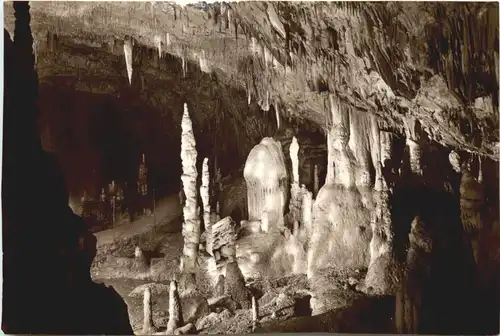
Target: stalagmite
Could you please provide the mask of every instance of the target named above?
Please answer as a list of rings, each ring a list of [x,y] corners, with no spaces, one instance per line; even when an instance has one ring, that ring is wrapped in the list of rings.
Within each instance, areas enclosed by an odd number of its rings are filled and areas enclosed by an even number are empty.
[[[157,330],[153,322],[152,308],[151,291],[150,287],[146,287],[144,291],[143,303],[144,315],[142,334],[146,335],[150,335],[156,332],[157,332]]]
[[[170,283],[169,300],[169,318],[167,326],[166,335],[173,335],[175,330],[180,327],[184,324],[183,320],[181,302],[180,300],[176,281],[172,280]]]
[[[248,156],[244,170],[244,176],[247,186],[249,221],[261,220],[265,210],[269,220],[269,227],[283,227],[284,223],[283,215],[286,198],[287,173],[281,143],[271,138],[264,138],[261,142],[252,149]]]
[[[290,145],[290,149],[289,149],[291,161],[292,163],[293,179],[293,183],[299,183],[299,158],[298,160],[299,145],[297,140],[295,136],[294,136]]]
[[[252,295],[252,328],[255,329],[258,325],[259,316],[258,307],[258,303],[255,296]]]
[[[133,41],[131,38],[127,37],[124,40],[124,46],[123,44],[127,71],[129,81],[130,86],[131,84],[133,72]]]
[[[184,112],[181,126],[182,130],[181,147],[181,156],[183,172],[181,179],[183,184],[184,192],[186,198],[183,210],[184,217],[183,232],[184,239],[183,260],[184,270],[188,272],[194,272],[200,240],[200,221],[197,214],[197,194],[196,185],[197,177],[196,160],[197,158],[196,145],[191,122],[186,102],[184,105]]]
[[[211,213],[209,197],[209,179],[210,181],[208,162],[208,158],[205,158],[203,162],[202,169],[202,184],[200,187],[200,195],[202,200],[203,206],[203,216],[205,229],[209,234],[210,230],[210,215]]]

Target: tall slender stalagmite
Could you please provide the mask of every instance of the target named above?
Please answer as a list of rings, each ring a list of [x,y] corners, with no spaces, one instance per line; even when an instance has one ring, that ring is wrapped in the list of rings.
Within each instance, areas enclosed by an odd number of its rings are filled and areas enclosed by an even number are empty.
[[[265,138],[251,150],[247,159],[244,170],[244,176],[247,186],[249,220],[261,220],[265,210],[267,213],[269,223],[269,227],[281,227],[285,224],[283,217],[286,195],[287,174],[284,157],[280,143],[271,138]]]
[[[184,112],[181,126],[182,130],[181,149],[181,156],[183,172],[181,177],[186,198],[183,210],[184,218],[183,228],[182,232],[184,237],[183,260],[183,267],[185,272],[194,272],[196,264],[200,238],[200,221],[197,215],[197,192],[196,187],[197,175],[196,162],[197,156],[196,145],[192,127],[192,123],[190,119],[187,105],[185,102],[184,107]]]
[[[211,224],[210,217],[211,211],[210,207],[209,194],[209,179],[210,181],[208,162],[208,158],[205,158],[203,162],[202,169],[202,184],[200,187],[200,194],[203,204],[203,216],[205,229],[209,234]]]
[[[157,330],[153,322],[152,308],[151,291],[150,287],[146,287],[144,291],[143,306],[144,312],[144,316],[142,334],[146,335],[150,335],[156,332]]]
[[[124,40],[124,46],[123,44],[127,73],[130,86],[131,84],[133,72],[133,39],[127,36]]]
[[[280,127],[280,116],[279,109],[275,104],[275,111],[277,124],[277,128],[279,131]]]
[[[184,324],[183,320],[182,309],[181,303],[179,295],[176,281],[172,280],[170,283],[169,298],[169,321],[168,319],[166,334],[169,335],[173,335],[175,330],[180,327]]]

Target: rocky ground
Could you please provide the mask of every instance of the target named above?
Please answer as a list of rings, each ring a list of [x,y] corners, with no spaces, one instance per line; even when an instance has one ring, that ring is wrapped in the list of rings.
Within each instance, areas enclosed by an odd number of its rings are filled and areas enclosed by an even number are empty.
[[[370,331],[391,332],[391,320],[394,312],[393,299],[370,297],[359,291],[359,284],[367,272],[361,268],[340,273],[333,270],[321,272],[310,280],[303,274],[271,279],[246,279],[246,285],[257,299],[259,315],[258,330],[270,332],[287,331],[372,332]],[[176,276],[178,268],[177,260],[182,250],[182,241],[180,233],[172,233],[171,228],[179,224],[174,222],[158,227],[155,233],[149,232],[115,241],[112,245],[100,245],[99,257],[93,267],[93,277],[95,281],[114,287],[127,304],[132,326],[136,334],[141,332],[143,320],[143,293],[146,286],[151,288],[154,324],[160,331],[164,331],[168,322],[169,282]],[[249,333],[253,330],[252,309],[235,309],[214,304],[214,300],[206,290],[202,290],[211,305],[211,311],[209,315],[199,319],[196,323],[197,333],[208,334]],[[133,258],[135,246],[140,246],[147,258],[153,261],[149,269],[138,270]],[[371,318],[373,311],[377,311],[376,318]]]

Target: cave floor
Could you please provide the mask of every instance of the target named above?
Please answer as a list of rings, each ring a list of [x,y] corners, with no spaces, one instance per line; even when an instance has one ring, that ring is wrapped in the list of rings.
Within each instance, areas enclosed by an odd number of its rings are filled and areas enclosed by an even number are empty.
[[[140,235],[149,231],[154,224],[154,218],[152,215],[143,217],[133,222],[120,225],[112,229],[96,232],[95,235],[97,239],[97,246],[98,248],[103,245],[108,245],[119,239],[120,240],[125,240]],[[173,194],[159,201],[156,206],[156,225],[159,227],[163,227],[171,223],[182,214],[182,210],[179,201],[178,195]]]

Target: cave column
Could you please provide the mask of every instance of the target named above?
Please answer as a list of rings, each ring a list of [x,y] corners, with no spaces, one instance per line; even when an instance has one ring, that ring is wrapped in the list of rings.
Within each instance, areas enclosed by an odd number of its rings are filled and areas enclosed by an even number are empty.
[[[197,175],[196,163],[197,155],[195,139],[193,132],[192,123],[189,114],[186,102],[184,105],[184,112],[181,126],[182,130],[181,147],[181,156],[183,172],[181,177],[186,198],[185,204],[183,210],[184,220],[182,232],[184,239],[184,245],[182,262],[183,270],[187,272],[194,272],[196,263],[200,239],[200,221],[198,217],[197,196],[197,191],[196,187]]]
[[[393,278],[391,275],[392,261],[393,239],[393,232],[390,199],[391,194],[382,172],[383,167],[388,162],[390,162],[392,145],[392,134],[379,130],[375,116],[371,122],[373,140],[372,149],[372,157],[376,172],[376,178],[374,194],[374,198],[375,208],[371,215],[370,224],[372,232],[372,236],[369,247],[370,256],[370,260],[367,273],[365,279],[365,288],[371,287],[375,293],[382,295],[389,294],[394,287]]]

